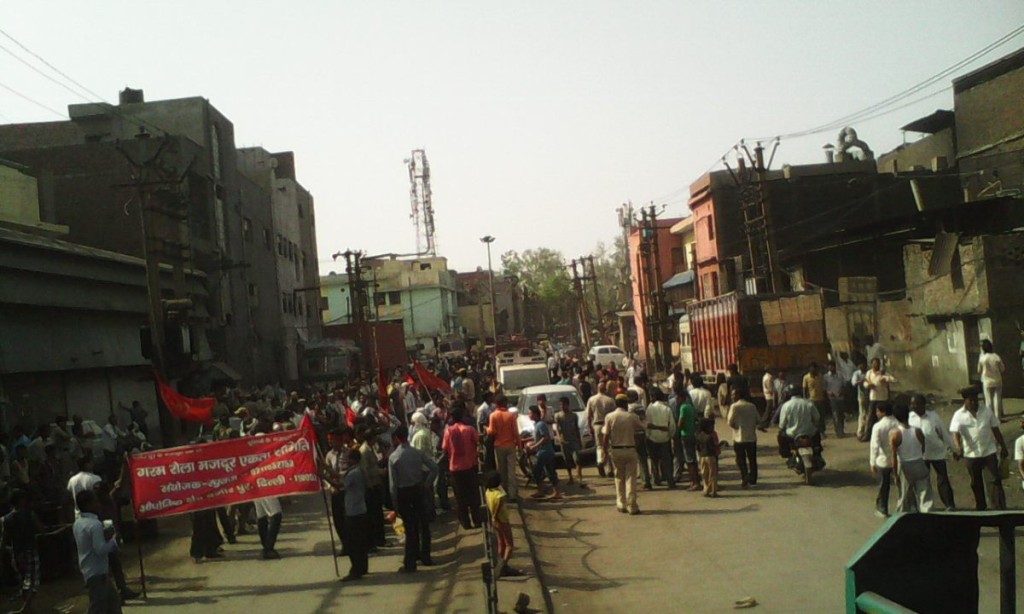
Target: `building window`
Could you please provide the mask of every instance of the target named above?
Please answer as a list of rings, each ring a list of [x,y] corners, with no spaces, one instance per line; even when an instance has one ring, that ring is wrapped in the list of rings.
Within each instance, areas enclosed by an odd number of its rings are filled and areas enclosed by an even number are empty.
[[[297,211],[299,218],[303,218],[304,216],[304,210],[303,205],[301,201],[297,201]]]
[[[393,306],[397,305],[401,305],[401,291],[392,291],[387,294],[388,299],[388,303]]]
[[[680,246],[671,248],[671,253],[673,272],[675,273],[687,271],[687,266],[684,249]]]
[[[386,294],[382,293],[375,293],[374,296],[374,305],[378,307],[385,306],[386,304]]]
[[[288,303],[288,296],[286,293],[282,293],[282,310],[284,313],[288,313],[289,306]]]
[[[715,234],[714,221],[712,216],[708,216],[706,219],[708,241],[715,241]]]
[[[271,232],[269,228],[264,227],[263,232],[265,247],[268,251],[273,251],[273,237]]]
[[[282,256],[286,255],[285,239],[282,235],[278,234],[277,237],[277,250],[278,254]]]
[[[242,223],[243,235],[244,240],[251,243],[253,240],[253,231],[252,220],[248,218],[243,217]]]

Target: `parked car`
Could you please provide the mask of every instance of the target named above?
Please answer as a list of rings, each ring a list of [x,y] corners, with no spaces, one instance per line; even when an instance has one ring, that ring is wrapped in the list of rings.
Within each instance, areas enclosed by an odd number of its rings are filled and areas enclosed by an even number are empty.
[[[613,345],[598,345],[591,348],[589,352],[589,357],[594,361],[595,365],[607,366],[614,363],[617,369],[625,366],[625,362],[628,357],[626,353],[618,347]]]
[[[561,410],[561,398],[565,397],[569,398],[570,408],[577,415],[582,441],[582,452],[595,452],[595,441],[586,417],[586,411],[585,406],[576,388],[570,385],[542,385],[528,387],[521,391],[517,405],[509,410],[518,413],[518,424],[521,437],[528,439],[533,437],[534,425],[529,415],[529,407],[538,404],[537,399],[542,394],[546,396],[548,406],[558,414]],[[561,455],[560,447],[556,439],[555,444],[556,452]]]

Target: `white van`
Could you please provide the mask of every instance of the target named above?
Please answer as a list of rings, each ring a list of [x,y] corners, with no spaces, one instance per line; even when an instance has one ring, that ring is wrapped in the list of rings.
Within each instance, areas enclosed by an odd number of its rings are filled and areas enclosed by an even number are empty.
[[[550,377],[547,370],[546,364],[536,364],[531,364],[500,366],[498,373],[498,380],[506,397],[508,397],[510,406],[513,406],[518,399],[521,390],[530,387],[550,384]]]

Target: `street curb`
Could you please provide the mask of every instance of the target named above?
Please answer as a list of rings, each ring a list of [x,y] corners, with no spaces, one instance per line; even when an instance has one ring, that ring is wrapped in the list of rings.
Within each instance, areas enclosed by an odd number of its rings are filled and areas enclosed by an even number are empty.
[[[531,560],[533,561],[535,572],[535,576],[540,586],[545,605],[545,610],[547,614],[555,614],[555,608],[552,597],[548,588],[548,584],[542,567],[540,563],[536,544],[525,518],[522,508],[522,503],[520,499],[516,504],[514,508],[519,516],[519,519],[529,548]]]

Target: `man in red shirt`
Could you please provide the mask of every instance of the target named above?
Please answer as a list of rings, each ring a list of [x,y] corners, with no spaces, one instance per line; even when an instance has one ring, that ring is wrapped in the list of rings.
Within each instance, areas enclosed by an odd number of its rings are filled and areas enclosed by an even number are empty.
[[[478,475],[478,448],[479,434],[477,430],[465,422],[466,410],[464,402],[457,401],[451,406],[450,415],[452,423],[445,431],[441,449],[448,455],[451,480],[456,500],[458,517],[463,527],[468,529],[481,527]]]
[[[517,415],[509,412],[507,398],[502,394],[495,399],[496,409],[491,415],[487,431],[488,435],[494,436],[494,446],[497,468],[507,492],[509,502],[515,502],[518,498],[518,486],[515,474],[515,469],[517,465],[517,453],[520,443]]]

